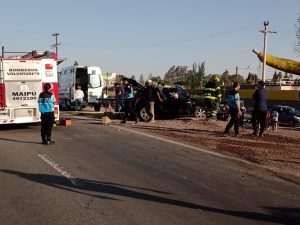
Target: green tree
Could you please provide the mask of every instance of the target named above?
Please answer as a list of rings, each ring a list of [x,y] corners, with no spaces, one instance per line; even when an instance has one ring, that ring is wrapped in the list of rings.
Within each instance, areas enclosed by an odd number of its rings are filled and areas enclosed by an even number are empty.
[[[276,69],[275,72],[274,72],[272,80],[278,80],[279,79],[278,76]]]
[[[256,84],[257,80],[257,75],[249,72],[248,75],[248,77],[246,79],[246,84],[248,84],[252,85]]]
[[[227,86],[231,85],[232,81],[228,70],[225,70],[221,76],[221,81],[222,85],[224,83],[225,86]]]
[[[121,83],[123,78],[126,76],[119,74],[117,75],[116,76],[116,81],[117,83]]]
[[[286,71],[283,77],[284,78],[290,78],[290,76]]]
[[[135,75],[132,75],[130,78],[130,79],[135,80],[136,80]]]
[[[200,63],[202,64],[197,65],[197,63],[194,63],[191,70],[188,72],[188,77],[187,82],[189,85],[191,89],[200,88],[201,88],[204,86],[205,68],[205,62]]]
[[[164,78],[165,82],[167,83],[174,84],[176,82],[183,82],[185,83],[189,75],[188,67],[186,66],[172,66],[165,75]]]
[[[236,75],[232,75],[232,81],[236,81],[240,83],[240,84],[244,84],[245,82],[245,81],[244,77],[240,74]]]
[[[162,80],[160,76],[152,76],[151,80],[156,83]]]

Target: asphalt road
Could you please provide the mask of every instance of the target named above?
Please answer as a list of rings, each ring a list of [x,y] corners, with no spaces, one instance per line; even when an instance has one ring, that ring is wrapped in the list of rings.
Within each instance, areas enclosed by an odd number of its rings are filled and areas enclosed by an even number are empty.
[[[107,125],[100,125],[99,121],[76,116],[71,127],[58,126],[54,128],[53,135],[56,145],[46,146],[40,144],[39,126],[6,128],[0,130],[0,225],[78,225],[151,225],[164,225],[175,224],[182,225],[219,224],[300,224],[300,186],[277,178],[258,168],[172,143],[160,139],[156,139]]]

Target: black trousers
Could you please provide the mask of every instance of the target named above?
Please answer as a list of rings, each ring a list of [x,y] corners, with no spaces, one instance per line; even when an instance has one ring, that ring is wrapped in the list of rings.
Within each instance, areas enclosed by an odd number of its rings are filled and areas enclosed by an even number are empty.
[[[260,128],[259,134],[263,134],[264,131],[266,127],[266,118],[267,112],[265,111],[260,111],[254,110],[252,114],[252,125],[254,133],[258,133],[258,125]]]
[[[124,120],[127,120],[129,116],[129,114],[133,117],[135,116],[134,109],[134,98],[127,98],[124,102],[124,111],[125,115]]]
[[[41,134],[42,140],[43,142],[47,141],[51,141],[51,134],[54,121],[54,112],[47,112],[45,113],[41,113]]]
[[[240,121],[238,111],[237,109],[230,109],[230,115],[231,117],[229,122],[226,127],[224,132],[225,134],[229,133],[229,131],[233,125],[234,127],[235,134],[239,134],[239,125]]]

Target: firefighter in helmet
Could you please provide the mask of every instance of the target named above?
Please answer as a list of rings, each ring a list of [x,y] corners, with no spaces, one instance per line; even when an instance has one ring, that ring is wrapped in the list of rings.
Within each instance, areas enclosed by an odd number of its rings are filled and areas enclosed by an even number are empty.
[[[204,92],[204,96],[206,108],[206,117],[209,118],[216,118],[216,116],[218,109],[218,104],[221,100],[222,95],[221,94],[221,89],[219,84],[220,82],[220,80],[216,75],[212,76],[208,83],[205,85]]]

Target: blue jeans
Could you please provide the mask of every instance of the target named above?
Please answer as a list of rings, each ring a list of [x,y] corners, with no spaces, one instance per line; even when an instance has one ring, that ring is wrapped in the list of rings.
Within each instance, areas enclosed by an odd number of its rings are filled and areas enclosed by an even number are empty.
[[[77,111],[81,111],[82,109],[82,105],[83,99],[81,98],[79,99],[75,99],[75,110]]]

